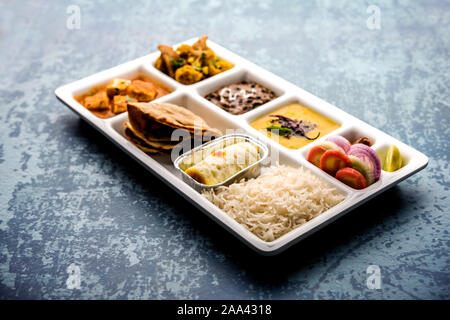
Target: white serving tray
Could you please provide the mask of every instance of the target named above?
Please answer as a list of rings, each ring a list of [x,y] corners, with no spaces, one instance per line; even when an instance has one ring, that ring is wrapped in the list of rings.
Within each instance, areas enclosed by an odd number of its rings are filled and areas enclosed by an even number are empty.
[[[219,56],[235,64],[234,68],[189,86],[183,85],[156,69],[154,64],[160,53],[156,52],[60,87],[55,90],[57,98],[141,164],[185,198],[235,235],[242,241],[261,254],[272,255],[280,252],[328,224],[347,212],[358,206],[426,167],[428,159],[424,154],[388,135],[304,90],[269,72],[209,40],[208,45]],[[104,84],[114,77],[134,77],[140,74],[145,74],[171,88],[173,92],[157,100],[161,102],[170,102],[186,107],[206,120],[208,124],[221,130],[225,133],[227,129],[234,129],[252,136],[267,144],[272,151],[278,153],[280,164],[303,166],[330,183],[347,196],[345,200],[329,210],[272,242],[263,241],[207,200],[199,193],[185,183],[175,168],[169,156],[158,155],[154,156],[147,155],[126,139],[123,133],[123,125],[127,118],[127,112],[108,119],[99,118],[76,101],[73,97],[87,91],[94,85]],[[372,138],[375,142],[372,148],[381,154],[385,153],[390,144],[394,144],[398,147],[406,164],[400,169],[392,173],[383,171],[380,180],[363,190],[352,189],[308,162],[306,156],[311,148],[324,140],[328,136],[323,136],[304,147],[296,150],[287,149],[251,127],[248,123],[261,116],[290,102],[298,102],[337,122],[341,127],[328,135],[343,135],[351,141],[356,137],[365,136]],[[204,95],[229,83],[244,79],[253,80],[273,90],[279,97],[270,102],[242,115],[232,115],[203,98]],[[197,38],[182,43],[193,44]]]

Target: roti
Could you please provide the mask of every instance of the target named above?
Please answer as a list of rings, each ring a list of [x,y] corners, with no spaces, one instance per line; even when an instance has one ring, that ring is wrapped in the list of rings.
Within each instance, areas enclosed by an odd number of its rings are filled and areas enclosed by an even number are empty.
[[[134,135],[133,131],[130,130],[126,127],[124,131],[125,134],[128,139],[135,145],[140,149],[145,152],[151,154],[162,154],[163,152],[157,149],[152,148],[150,147],[143,141],[136,136]]]
[[[133,128],[129,121],[125,121],[125,131],[131,131],[133,135],[147,145],[152,148],[163,150],[171,150],[180,142],[178,141],[152,141],[147,139],[142,133],[138,131]]]
[[[154,102],[150,103],[140,102],[129,102],[128,105],[129,119],[135,129],[139,131],[145,131],[149,120],[176,129],[185,129],[191,133],[212,136],[219,136],[222,134],[219,130],[211,128],[201,117],[193,113],[188,109],[169,103],[158,103]]]
[[[125,136],[144,152],[151,153],[168,153],[178,146],[184,148],[187,142],[191,146],[193,141],[203,140],[204,137],[212,138],[222,135],[220,131],[210,127],[204,120],[187,109],[170,103],[128,103],[127,107],[128,111],[128,119],[124,124],[124,128]],[[175,132],[176,129],[181,129],[181,132]]]

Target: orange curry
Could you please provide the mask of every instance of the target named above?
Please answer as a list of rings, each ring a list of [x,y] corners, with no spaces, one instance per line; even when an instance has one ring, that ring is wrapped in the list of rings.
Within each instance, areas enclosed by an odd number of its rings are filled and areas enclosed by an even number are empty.
[[[114,78],[105,85],[94,86],[86,93],[75,97],[76,102],[77,101],[97,116],[101,118],[109,118],[126,111],[128,102],[148,102],[168,94],[172,91],[144,74],[139,76],[131,80],[122,78]]]

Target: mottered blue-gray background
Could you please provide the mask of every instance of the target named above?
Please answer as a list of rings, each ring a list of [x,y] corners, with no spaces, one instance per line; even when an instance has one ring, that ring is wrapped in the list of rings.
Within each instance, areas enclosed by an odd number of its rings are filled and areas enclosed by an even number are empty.
[[[415,299],[450,298],[449,227],[450,54],[450,1],[163,1],[4,1],[0,2],[0,196],[0,298],[61,299],[65,298],[148,299],[184,298],[251,299]],[[416,148],[431,157],[427,168],[280,255],[273,257],[258,256],[132,160],[69,110],[53,96],[56,87],[155,51],[158,43],[172,44],[204,34],[233,51]],[[373,264],[380,266],[382,283],[379,290],[368,290],[366,268]],[[66,28],[68,5],[78,5],[81,11],[81,29]],[[380,29],[371,30],[367,26],[369,4],[380,8]],[[70,289],[68,269],[71,265],[80,270],[80,289]]]

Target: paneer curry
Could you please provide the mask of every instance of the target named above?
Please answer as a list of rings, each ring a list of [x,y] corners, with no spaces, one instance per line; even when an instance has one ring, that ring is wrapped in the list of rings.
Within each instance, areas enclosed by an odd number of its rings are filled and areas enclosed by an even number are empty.
[[[141,75],[131,80],[120,78],[114,78],[105,85],[95,86],[91,88],[88,92],[79,96],[75,97],[78,102],[100,118],[108,118],[126,111],[128,102],[148,102],[172,92],[169,89],[145,75]]]
[[[192,46],[183,44],[175,50],[171,47],[166,45],[159,45],[158,48],[161,53],[155,64],[156,68],[182,84],[189,85],[210,77],[225,71],[231,69],[234,65],[228,61],[220,58],[206,44],[208,36],[203,36],[196,42]]]

